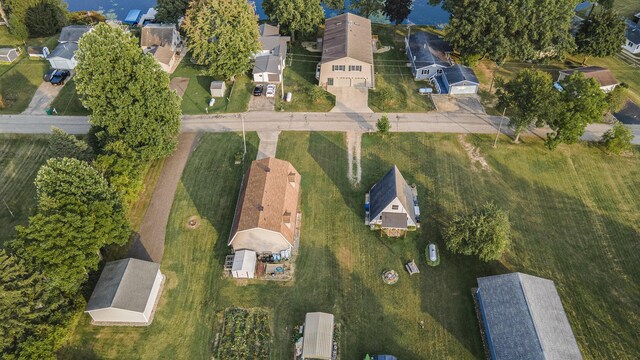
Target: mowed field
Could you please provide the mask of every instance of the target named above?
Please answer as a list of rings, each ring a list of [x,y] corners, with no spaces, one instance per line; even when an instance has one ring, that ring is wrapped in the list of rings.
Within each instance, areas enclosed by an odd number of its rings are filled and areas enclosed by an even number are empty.
[[[597,147],[583,145],[563,146],[553,153],[546,150],[540,140],[526,137],[522,145],[512,145],[505,139],[493,150],[491,137],[469,135],[463,140],[453,134],[393,134],[384,139],[372,134],[363,137],[362,183],[354,186],[347,180],[347,153],[342,133],[281,133],[277,156],[292,162],[302,175],[302,234],[295,281],[291,283],[258,282],[238,283],[222,277],[222,264],[228,251],[227,241],[241,179],[247,165],[233,166],[233,154],[241,148],[242,140],[238,134],[205,134],[187,165],[172,208],[162,269],[168,279],[153,325],[143,328],[92,327],[85,315],[61,357],[75,359],[107,358],[182,359],[209,359],[219,326],[218,314],[229,306],[269,308],[274,338],[271,359],[290,359],[292,354],[292,328],[303,321],[305,312],[322,311],[334,313],[342,328],[341,359],[362,359],[366,353],[391,353],[402,359],[475,359],[484,357],[470,292],[479,276],[518,271],[554,279],[585,359],[636,359],[640,357],[637,330],[640,323],[640,254],[640,164],[638,150],[629,158],[607,156]],[[441,240],[441,229],[454,213],[470,210],[489,200],[510,211],[513,230],[513,244],[501,262],[482,263],[470,257],[450,255]],[[382,238],[363,225],[363,193],[394,164],[398,165],[408,182],[417,184],[423,221],[423,228],[403,239]],[[440,244],[442,260],[438,268],[428,268],[422,255],[427,241]],[[461,141],[477,145],[490,166],[490,172],[471,162]],[[386,268],[398,270],[401,280],[394,286],[384,285],[379,277]],[[403,270],[404,263],[414,258],[423,273],[409,277]],[[250,133],[248,160],[255,156],[258,139]],[[187,229],[186,221],[195,214],[202,219],[196,230]]]

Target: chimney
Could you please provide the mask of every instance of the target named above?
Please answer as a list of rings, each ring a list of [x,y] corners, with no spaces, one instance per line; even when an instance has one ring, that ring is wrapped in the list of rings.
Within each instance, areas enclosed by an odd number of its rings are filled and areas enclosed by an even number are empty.
[[[290,227],[291,225],[291,213],[287,211],[285,211],[285,213],[283,215],[283,222],[286,226]]]
[[[258,211],[262,212],[264,209],[265,208],[261,205],[258,205],[257,207]]]
[[[296,183],[295,182],[295,178],[296,174],[294,172],[290,172],[288,175],[288,181],[291,185],[295,187]]]

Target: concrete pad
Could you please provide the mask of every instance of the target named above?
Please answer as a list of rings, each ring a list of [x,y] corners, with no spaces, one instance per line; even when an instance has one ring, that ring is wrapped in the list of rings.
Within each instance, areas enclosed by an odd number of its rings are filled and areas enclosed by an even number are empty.
[[[184,95],[188,86],[190,79],[185,77],[177,77],[170,80],[170,88],[171,90],[175,90],[178,96],[182,98]]]
[[[332,86],[328,86],[326,90],[336,97],[336,102],[334,107],[330,112],[347,113],[374,113],[368,106],[368,88],[364,87],[352,87]]]
[[[278,139],[280,131],[269,131],[265,132],[257,132],[260,140],[256,161],[264,158],[273,157],[275,158],[276,154]]]
[[[22,114],[45,114],[45,110],[50,107],[50,105],[53,101],[58,95],[64,86],[68,83],[71,78],[71,76],[65,80],[65,84],[61,86],[55,86],[50,83],[43,81],[37,89],[28,107],[24,110]]]

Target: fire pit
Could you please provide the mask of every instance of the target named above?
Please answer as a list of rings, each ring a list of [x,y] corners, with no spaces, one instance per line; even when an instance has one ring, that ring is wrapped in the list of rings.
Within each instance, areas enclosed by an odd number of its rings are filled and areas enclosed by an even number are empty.
[[[382,280],[383,280],[385,284],[392,285],[398,282],[399,277],[398,273],[394,270],[387,270],[382,273]]]
[[[199,217],[195,216],[193,216],[189,218],[187,222],[187,227],[190,229],[195,229],[199,226],[200,222],[200,221]]]

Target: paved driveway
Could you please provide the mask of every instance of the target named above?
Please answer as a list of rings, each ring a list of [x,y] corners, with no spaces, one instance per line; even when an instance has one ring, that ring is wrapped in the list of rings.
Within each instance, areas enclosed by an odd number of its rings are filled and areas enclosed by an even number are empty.
[[[248,111],[252,112],[259,111],[274,111],[275,107],[275,97],[266,97],[263,91],[263,95],[259,96],[252,96],[249,103],[248,107]]]
[[[332,86],[328,86],[327,91],[334,95],[336,98],[336,103],[331,112],[348,113],[370,113],[374,112],[368,107],[368,88],[364,87],[333,86]]]
[[[440,95],[437,94],[432,96],[433,101],[438,111],[443,112],[462,112],[476,114],[484,114],[485,112],[477,96],[469,95],[456,95],[458,96]]]
[[[60,92],[63,87],[67,84],[71,77],[69,77],[65,82],[64,86],[55,86],[50,83],[43,81],[38,88],[35,93],[28,107],[23,112],[23,114],[45,114],[45,111],[50,105]]]

